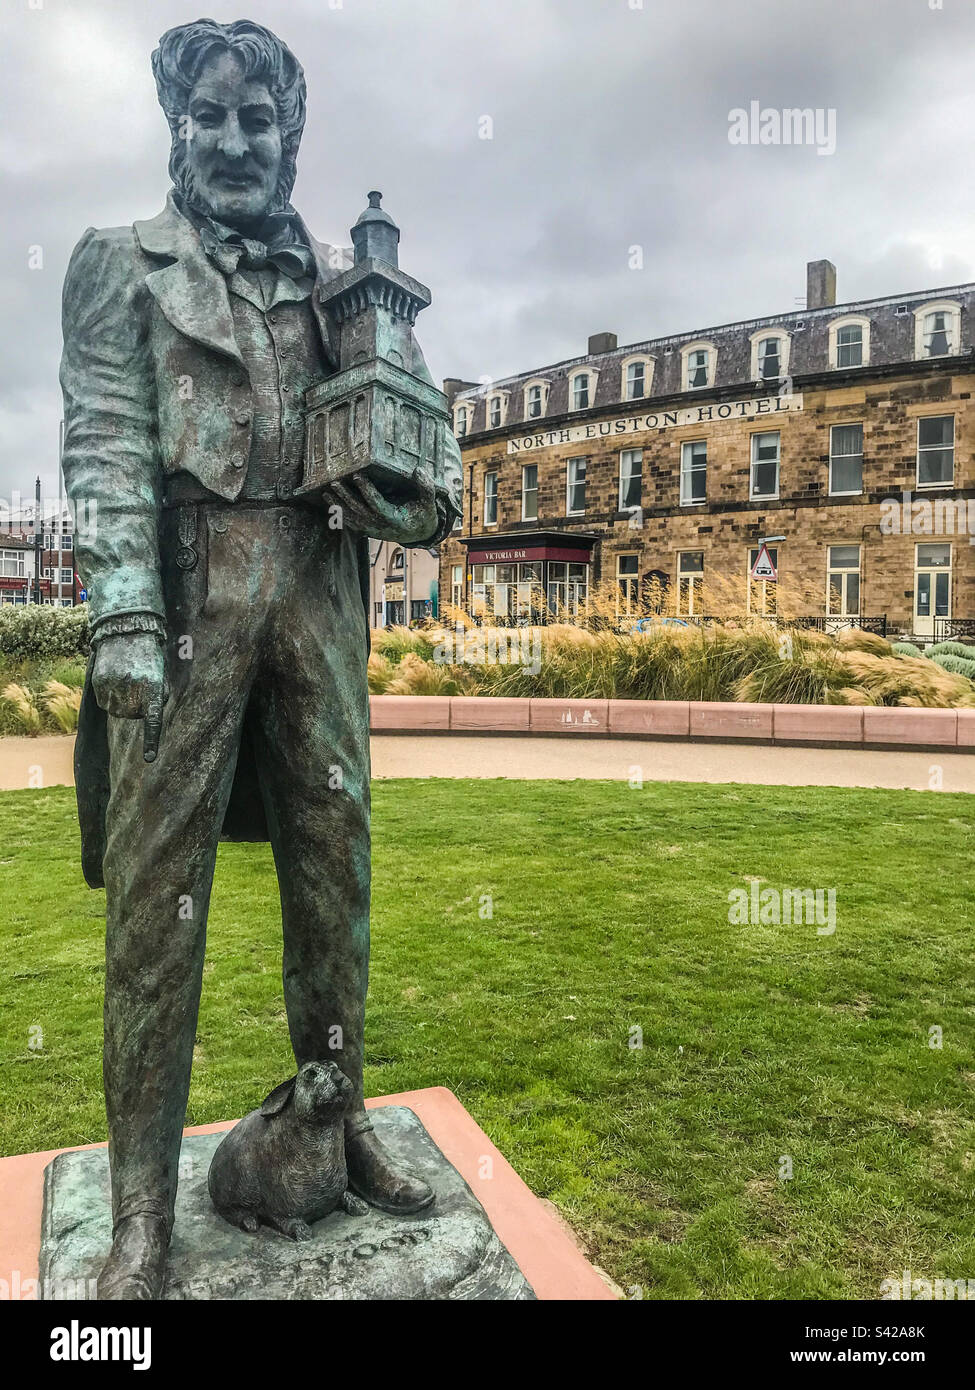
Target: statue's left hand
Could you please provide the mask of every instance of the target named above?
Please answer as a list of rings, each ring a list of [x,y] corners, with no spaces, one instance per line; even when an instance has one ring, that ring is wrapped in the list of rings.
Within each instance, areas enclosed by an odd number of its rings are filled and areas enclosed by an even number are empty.
[[[439,524],[434,484],[430,478],[418,468],[413,472],[413,494],[404,500],[394,501],[386,497],[377,485],[360,472],[340,483],[332,483],[330,491],[338,500],[351,525],[371,536],[407,544],[421,543],[433,537]]]

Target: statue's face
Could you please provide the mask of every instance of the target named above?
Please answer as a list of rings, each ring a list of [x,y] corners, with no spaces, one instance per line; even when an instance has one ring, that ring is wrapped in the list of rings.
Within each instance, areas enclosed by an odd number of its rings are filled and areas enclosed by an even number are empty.
[[[273,201],[281,166],[281,134],[276,108],[266,85],[246,79],[241,62],[230,52],[225,52],[206,65],[191,93],[188,106],[192,133],[187,145],[187,174],[194,201],[222,222],[235,226],[264,216]]]

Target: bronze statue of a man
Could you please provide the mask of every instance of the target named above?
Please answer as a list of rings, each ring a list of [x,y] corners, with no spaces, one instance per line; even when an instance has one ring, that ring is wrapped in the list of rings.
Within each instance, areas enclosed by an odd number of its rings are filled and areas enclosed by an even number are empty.
[[[201,987],[207,914],[218,839],[270,839],[278,874],[283,924],[283,983],[296,1063],[334,1059],[355,1088],[345,1132],[349,1183],[360,1196],[391,1213],[415,1211],[433,1199],[428,1185],[398,1168],[374,1136],[363,1106],[363,1027],[369,945],[369,808],[367,538],[430,546],[447,535],[459,513],[460,463],[456,443],[446,436],[435,473],[396,491],[357,471],[314,502],[301,493],[304,392],[338,371],[334,327],[318,300],[323,283],[343,273],[343,257],[315,240],[289,203],[306,108],[303,71],[284,43],[256,23],[199,21],[167,31],[152,58],[158,95],[171,129],[171,192],[163,213],[133,226],[86,232],[73,253],[64,288],[64,475],[72,504],[88,511],[89,527],[79,529],[78,564],[90,590],[93,650],[81,712],[76,768],[86,878],[107,890],[104,1068],[113,1192],[113,1247],[98,1284],[101,1298],[156,1298],[162,1289]],[[433,384],[411,332],[408,372]]]

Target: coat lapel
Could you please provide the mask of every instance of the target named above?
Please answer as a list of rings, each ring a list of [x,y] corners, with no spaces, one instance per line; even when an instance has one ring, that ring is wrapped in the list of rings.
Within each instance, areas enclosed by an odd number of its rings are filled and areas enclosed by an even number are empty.
[[[170,324],[185,336],[242,364],[242,359],[235,335],[228,290],[224,276],[205,254],[195,228],[177,209],[170,194],[164,210],[154,219],[134,223],[134,230],[142,248],[148,255],[172,258],[171,263],[146,275],[146,285]]]
[[[169,258],[171,263],[147,275],[146,284],[169,323],[188,338],[242,363],[242,357],[236,340],[226,278],[204,253],[196,228],[178,211],[170,193],[164,210],[155,218],[134,223],[134,228],[141,247],[148,255]],[[316,260],[316,283],[311,296],[312,307],[326,355],[334,371],[339,364],[337,335],[320,302],[318,291],[321,284],[336,277],[351,266],[351,254],[343,250],[341,268],[329,263],[336,256],[333,248],[316,240],[299,216],[298,221]]]

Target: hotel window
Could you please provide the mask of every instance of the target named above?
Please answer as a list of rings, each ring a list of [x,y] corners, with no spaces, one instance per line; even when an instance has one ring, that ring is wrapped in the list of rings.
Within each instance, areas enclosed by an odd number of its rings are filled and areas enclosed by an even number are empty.
[[[622,364],[622,398],[627,401],[643,399],[649,394],[652,379],[653,361],[648,357],[635,357],[624,360]]]
[[[958,353],[960,346],[960,307],[957,303],[945,301],[924,305],[915,311],[915,358],[920,359],[946,356]]]
[[[712,343],[690,344],[682,350],[683,378],[684,389],[699,389],[713,385],[714,378],[715,351]]]
[[[639,609],[639,555],[635,554],[621,554],[617,556],[617,613],[624,615],[638,614]]]
[[[774,616],[777,610],[777,581],[769,579],[752,579],[751,572],[758,560],[760,546],[748,551],[747,598],[747,613],[762,616]],[[778,574],[778,558],[777,547],[767,547],[770,559]]]
[[[578,410],[585,409],[592,405],[595,393],[596,373],[588,370],[571,374],[569,379],[570,405],[570,410]]]
[[[566,511],[567,515],[578,515],[585,512],[586,498],[586,488],[587,458],[578,458],[567,460],[567,490]]]
[[[485,472],[484,481],[484,524],[490,526],[497,525],[498,515],[497,472]]]
[[[62,568],[60,571],[60,584],[69,584],[73,583],[73,571],[69,568]]]
[[[10,550],[0,550],[0,573],[6,577],[23,577],[25,573],[24,562],[24,551]]]
[[[498,428],[502,423],[502,401],[500,396],[495,395],[489,398],[488,414],[489,424],[489,428]]]
[[[827,614],[831,616],[858,616],[860,611],[860,545],[832,545],[827,547]]]
[[[547,382],[541,381],[532,381],[527,383],[524,389],[524,415],[526,419],[535,419],[540,418],[544,415],[547,404],[549,386]]]
[[[762,380],[777,379],[781,376],[781,363],[780,340],[775,337],[762,339],[759,345],[759,373]]]
[[[870,352],[870,324],[868,319],[861,317],[849,317],[836,320],[829,325],[829,366],[833,369],[855,368],[868,365]]]
[[[830,458],[829,495],[854,495],[862,493],[863,437],[863,424],[858,424],[832,426],[830,434]]]
[[[538,512],[538,472],[537,465],[525,465],[522,471],[522,520],[537,520]]]
[[[680,502],[682,506],[704,503],[706,499],[707,441],[689,441],[681,445]]]
[[[954,464],[954,416],[922,417],[918,419],[917,488],[951,486],[953,482]]]
[[[704,551],[699,551],[679,552],[678,561],[678,597],[677,610],[679,615],[693,616],[699,613],[701,604],[704,563]]]
[[[776,381],[788,376],[791,339],[787,334],[771,333],[767,328],[751,335],[751,379],[758,381]]]
[[[60,538],[60,549],[67,551],[72,549],[72,537],[71,533],[63,533]]]
[[[572,562],[550,562],[548,564],[548,590],[547,595],[549,612],[554,616],[561,614],[572,617],[578,616],[586,610],[588,590],[588,564]]]
[[[459,609],[462,607],[463,599],[463,565],[452,565],[451,592],[451,601],[454,608]]]
[[[463,438],[468,434],[470,425],[470,416],[473,412],[466,406],[455,407],[454,418],[454,430],[456,438]]]
[[[751,435],[751,472],[750,499],[774,499],[778,497],[779,489],[780,434],[776,431]]]
[[[642,494],[642,449],[629,449],[621,451],[620,462],[619,505],[620,511],[633,510],[640,507]]]

